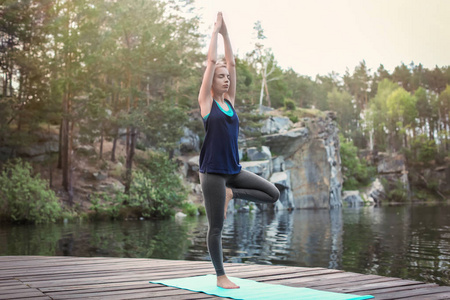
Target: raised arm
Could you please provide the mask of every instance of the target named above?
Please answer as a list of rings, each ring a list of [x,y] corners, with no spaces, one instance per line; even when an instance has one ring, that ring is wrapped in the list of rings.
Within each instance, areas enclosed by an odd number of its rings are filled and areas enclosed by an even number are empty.
[[[236,70],[235,61],[229,36],[224,20],[222,18],[222,25],[219,32],[223,37],[224,41],[225,58],[227,66],[228,71],[230,76],[230,85],[228,91],[224,96],[231,102],[233,106],[235,105],[236,87]]]
[[[222,26],[222,13],[218,13],[211,39],[208,52],[206,70],[205,70],[202,82],[199,93],[198,100],[200,107],[201,112],[201,116],[204,117],[210,113],[212,104],[212,100],[211,91],[216,62],[217,62],[217,45],[218,35],[220,30]]]

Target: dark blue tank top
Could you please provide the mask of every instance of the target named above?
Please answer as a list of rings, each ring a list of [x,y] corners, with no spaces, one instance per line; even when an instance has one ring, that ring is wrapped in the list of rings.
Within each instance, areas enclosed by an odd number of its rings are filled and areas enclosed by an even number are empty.
[[[229,101],[225,100],[229,108],[233,112],[232,116],[229,116],[230,113],[226,114],[213,99],[213,101],[210,114],[203,120],[204,126],[206,132],[204,142],[201,151],[199,161],[201,174],[202,173],[238,174],[241,170],[241,166],[239,163],[238,143],[239,125],[239,119],[234,109]]]

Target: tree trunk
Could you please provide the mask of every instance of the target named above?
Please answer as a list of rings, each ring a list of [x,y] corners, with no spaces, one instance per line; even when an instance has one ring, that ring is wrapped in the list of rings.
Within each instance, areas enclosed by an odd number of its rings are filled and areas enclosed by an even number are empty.
[[[63,98],[63,112],[62,129],[61,138],[62,136],[61,155],[61,161],[62,175],[63,179],[62,181],[62,185],[67,192],[68,190],[68,185],[69,187],[68,181],[69,177],[68,160],[68,134],[69,122],[67,118],[67,92],[65,92]]]
[[[62,118],[59,131],[59,145],[58,158],[57,167],[58,169],[62,169],[62,136],[63,124],[64,120]]]
[[[111,157],[111,161],[114,162],[116,161],[115,154],[116,150],[116,146],[118,137],[118,134],[114,137],[112,150]]]
[[[100,144],[100,148],[99,153],[100,151],[100,155],[99,159],[102,160],[103,149],[104,135],[103,125],[101,125],[101,135]]]
[[[262,80],[260,95],[259,106],[259,113],[262,114],[262,105],[264,93],[264,80]]]
[[[136,129],[132,127],[130,131],[130,135],[131,144],[130,142],[129,152],[127,153],[126,166],[126,176],[125,189],[125,193],[128,194],[129,193],[132,179],[132,166],[133,158],[135,153],[136,135]]]
[[[270,96],[268,88],[268,86],[267,81],[265,76],[264,79],[264,83],[266,94],[267,101],[268,105],[268,107],[271,107],[271,103]]]

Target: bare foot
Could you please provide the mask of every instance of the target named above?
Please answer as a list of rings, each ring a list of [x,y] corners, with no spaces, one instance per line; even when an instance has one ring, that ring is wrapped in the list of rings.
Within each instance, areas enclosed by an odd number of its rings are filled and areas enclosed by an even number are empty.
[[[221,275],[223,276],[217,276],[217,286],[220,287],[227,289],[235,289],[240,288],[239,286],[230,281],[226,275]]]
[[[228,218],[227,217],[227,211],[228,205],[231,200],[232,198],[233,200],[233,193],[231,189],[230,188],[226,188],[226,197],[225,202],[224,215],[224,219]]]

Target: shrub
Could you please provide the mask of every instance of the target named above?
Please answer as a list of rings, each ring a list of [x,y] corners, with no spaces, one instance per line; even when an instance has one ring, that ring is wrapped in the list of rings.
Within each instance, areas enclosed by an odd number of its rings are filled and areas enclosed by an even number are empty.
[[[427,164],[436,159],[437,153],[437,146],[435,140],[431,140],[425,135],[418,135],[412,140],[411,145],[411,151],[407,155],[408,159],[412,161],[413,163],[416,162]]]
[[[408,192],[403,183],[399,180],[394,183],[395,184],[390,184],[387,180],[383,178],[381,181],[384,187],[386,195],[389,202],[404,202],[408,200]]]
[[[299,117],[295,114],[291,112],[290,111],[287,115],[287,116],[290,120],[291,122],[295,123],[299,122]]]
[[[35,176],[32,175],[32,166],[28,163],[18,159],[15,163],[11,162],[7,163],[0,175],[0,215],[9,220],[16,221],[39,223],[53,222],[61,216],[61,207],[55,192],[48,187],[47,181],[40,178],[39,174]]]
[[[114,197],[104,192],[99,193],[95,193],[91,194],[91,205],[90,209],[93,213],[93,219],[108,219],[106,218],[114,219],[118,219],[121,211],[124,206],[123,203],[127,203],[126,202],[128,198],[127,195],[117,191]]]
[[[295,102],[293,100],[289,99],[285,99],[284,101],[284,105],[286,110],[295,110],[296,108]]]
[[[345,180],[343,186],[345,190],[352,190],[360,188],[365,186],[369,184],[371,179],[375,173],[375,167],[368,166],[366,162],[360,160],[357,154],[357,149],[351,141],[345,141],[344,137],[340,134],[340,151],[343,173]]]
[[[148,152],[147,158],[136,158],[143,169],[133,172],[133,180],[130,189],[129,205],[138,208],[144,217],[151,218],[163,218],[168,217],[174,214],[174,208],[181,206],[183,201],[186,199],[187,193],[181,179],[177,174],[177,164],[162,153],[154,153]]]
[[[189,216],[197,216],[199,213],[199,209],[195,204],[191,203],[184,203],[183,208],[183,213],[184,213]]]

